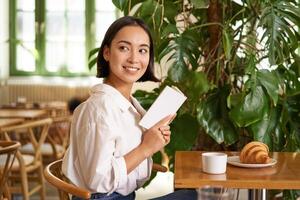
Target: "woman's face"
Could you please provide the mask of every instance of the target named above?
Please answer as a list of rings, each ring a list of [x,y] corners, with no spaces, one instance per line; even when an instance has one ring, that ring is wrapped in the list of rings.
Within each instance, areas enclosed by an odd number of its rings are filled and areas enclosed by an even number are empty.
[[[150,42],[149,38],[147,34],[141,27],[137,26],[126,26],[121,29],[116,35],[112,41],[110,47],[105,47],[103,54],[106,61],[108,61],[110,69],[109,75],[107,78],[107,80],[116,84],[122,83],[123,84],[132,84],[141,78],[145,72],[149,63],[150,55]]]

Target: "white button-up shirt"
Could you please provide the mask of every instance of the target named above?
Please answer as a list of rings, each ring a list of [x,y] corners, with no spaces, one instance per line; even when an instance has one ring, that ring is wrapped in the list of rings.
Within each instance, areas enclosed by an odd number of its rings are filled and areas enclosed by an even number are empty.
[[[116,89],[106,84],[98,84],[91,89],[91,96],[84,102],[77,107],[73,114],[73,119],[71,127],[70,144],[63,159],[62,171],[75,185],[85,188],[92,192],[108,193],[117,192],[123,195],[129,194],[145,183],[149,178],[151,173],[152,163],[151,158],[145,160],[136,168],[128,174],[124,158],[123,156],[139,145],[142,137],[142,129],[138,124],[145,111],[134,97],[131,97],[132,104]]]

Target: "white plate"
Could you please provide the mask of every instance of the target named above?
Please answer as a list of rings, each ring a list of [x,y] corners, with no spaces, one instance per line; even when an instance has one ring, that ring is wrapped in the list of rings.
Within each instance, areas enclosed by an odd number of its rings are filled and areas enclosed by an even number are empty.
[[[239,157],[240,156],[231,156],[227,158],[227,163],[228,163],[235,166],[249,168],[260,168],[272,166],[276,164],[277,162],[277,160],[273,158],[271,158],[271,162],[270,163],[262,164],[249,164],[241,163]]]

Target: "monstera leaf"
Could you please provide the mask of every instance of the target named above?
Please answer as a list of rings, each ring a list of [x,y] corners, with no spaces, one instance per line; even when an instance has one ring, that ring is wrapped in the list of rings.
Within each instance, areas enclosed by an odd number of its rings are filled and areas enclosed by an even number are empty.
[[[245,127],[250,125],[256,122],[260,121],[266,112],[268,107],[268,102],[262,87],[258,86],[259,87],[256,87],[247,94],[245,96],[240,103],[233,108],[229,113],[229,116],[238,127]]]
[[[264,32],[261,41],[266,39],[266,44],[268,48],[269,61],[271,65],[283,63],[285,58],[290,58],[290,52],[292,52],[298,48],[298,42],[300,38],[299,33],[295,27],[295,25],[300,26],[300,20],[299,7],[297,8],[297,1],[275,1],[271,3],[266,3],[262,13],[260,22],[260,26],[264,28]]]
[[[218,144],[225,143],[226,145],[230,145],[234,143],[238,140],[238,134],[228,115],[228,109],[226,106],[226,97],[229,93],[229,87],[224,87],[223,89],[217,90],[212,94],[205,100],[200,103],[197,108],[197,118],[200,125],[204,128],[205,132],[213,138]]]

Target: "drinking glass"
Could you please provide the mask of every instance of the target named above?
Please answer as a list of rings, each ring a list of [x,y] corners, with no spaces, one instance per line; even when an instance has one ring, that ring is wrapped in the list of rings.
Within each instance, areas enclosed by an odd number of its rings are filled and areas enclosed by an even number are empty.
[[[205,186],[198,189],[197,188],[198,200],[234,200],[235,194],[235,189],[223,188],[225,187],[217,186]]]

